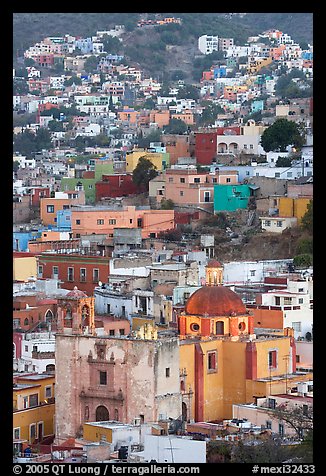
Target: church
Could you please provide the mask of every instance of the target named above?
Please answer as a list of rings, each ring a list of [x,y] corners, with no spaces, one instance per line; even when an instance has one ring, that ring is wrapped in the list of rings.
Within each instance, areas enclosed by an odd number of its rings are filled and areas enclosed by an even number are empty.
[[[232,405],[239,403],[254,403],[256,398],[277,393],[284,393],[292,387],[296,386],[298,381],[307,377],[296,373],[296,348],[291,329],[285,329],[284,335],[257,338],[254,332],[254,323],[253,316],[236,293],[222,284],[223,280],[223,265],[213,258],[206,266],[206,284],[192,294],[187,300],[184,311],[178,316],[180,347],[180,385],[182,396],[182,413],[185,421],[216,421],[232,418]]]

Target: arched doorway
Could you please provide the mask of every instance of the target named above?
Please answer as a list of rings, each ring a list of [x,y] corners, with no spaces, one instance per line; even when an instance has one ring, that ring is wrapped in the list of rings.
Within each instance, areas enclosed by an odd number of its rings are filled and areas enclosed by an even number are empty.
[[[185,422],[187,421],[187,406],[185,402],[182,402],[182,421]]]
[[[101,405],[96,408],[96,421],[108,421],[109,419],[109,412],[105,406]]]

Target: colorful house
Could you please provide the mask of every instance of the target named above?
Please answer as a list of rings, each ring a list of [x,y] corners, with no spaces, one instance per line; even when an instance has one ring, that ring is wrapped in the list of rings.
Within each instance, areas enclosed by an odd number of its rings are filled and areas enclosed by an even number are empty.
[[[31,444],[41,441],[46,437],[54,434],[54,417],[55,413],[54,394],[54,385],[55,379],[54,375],[48,374],[32,374],[19,376],[14,378],[13,389],[13,439],[20,439],[28,441]]]
[[[234,211],[239,209],[243,209],[247,208],[250,195],[251,195],[251,190],[249,186],[245,184],[232,184],[230,185],[227,184],[223,185],[214,185],[214,213],[222,211]]]
[[[138,162],[141,157],[145,158],[151,162],[155,166],[158,171],[162,171],[169,166],[169,153],[162,153],[150,152],[144,149],[134,149],[126,154],[126,173],[132,173],[138,164]]]
[[[41,220],[44,225],[57,225],[57,212],[60,210],[69,210],[72,205],[78,205],[85,204],[85,195],[84,190],[75,190],[64,192],[55,192],[55,196],[50,198],[42,198],[40,201],[40,216]]]
[[[230,289],[222,285],[223,275],[223,266],[213,259],[207,266],[206,285],[194,292],[187,300],[184,312],[178,315],[180,342],[180,385],[182,396],[182,416],[188,421],[211,421],[232,418],[232,405],[243,403],[254,403],[256,397],[263,397],[277,393],[283,393],[287,389],[293,388],[302,377],[307,381],[307,375],[296,374],[296,349],[294,337],[282,336],[259,339],[254,333],[254,317],[246,308],[240,297]]]
[[[37,264],[36,257],[34,253],[26,252],[21,252],[13,251],[13,281],[26,281],[32,276],[36,277],[37,273]]]

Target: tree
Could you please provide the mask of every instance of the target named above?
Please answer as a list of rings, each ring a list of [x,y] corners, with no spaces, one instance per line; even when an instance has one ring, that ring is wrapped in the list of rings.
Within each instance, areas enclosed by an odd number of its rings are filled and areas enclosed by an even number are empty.
[[[180,120],[181,119],[172,118],[171,120],[170,118],[169,124],[163,127],[165,133],[176,134],[184,134],[187,130],[187,126],[184,121]]]
[[[175,205],[173,201],[174,200],[168,199],[162,199],[161,204],[161,209],[165,210],[174,209]]]
[[[264,131],[261,137],[261,144],[264,150],[267,152],[271,151],[286,152],[287,146],[291,145],[297,149],[301,149],[305,142],[305,138],[303,133],[299,125],[292,121],[283,118],[277,120],[269,127]]]
[[[294,266],[300,268],[304,268],[309,267],[313,265],[313,255],[308,253],[304,253],[306,254],[301,254],[294,256],[293,261]]]
[[[36,141],[37,151],[39,151],[43,149],[51,149],[52,147],[52,142],[51,135],[48,129],[41,127],[37,130],[36,135]]]
[[[62,132],[64,130],[62,122],[55,120],[50,120],[48,124],[48,129],[52,132]]]
[[[87,58],[84,64],[84,70],[87,72],[93,72],[97,70],[98,62],[98,58],[95,56],[91,56]]]
[[[236,463],[249,463],[253,464],[266,463],[283,463],[287,458],[288,454],[284,446],[281,445],[281,440],[270,437],[268,439],[259,441],[254,445],[240,440],[233,449],[231,462]]]
[[[151,142],[161,142],[161,133],[162,135],[161,129],[158,129],[154,130],[144,137],[142,133],[140,133],[137,137],[137,144],[139,148],[143,148],[145,149],[149,147]]]
[[[313,429],[313,404],[304,405],[299,403],[294,405],[288,402],[278,404],[274,409],[267,410],[267,413],[274,419],[278,421],[284,422],[295,431],[295,433],[298,439],[302,439],[305,433]]]
[[[156,177],[158,174],[156,167],[150,160],[143,156],[139,158],[138,163],[133,172],[133,181],[136,185],[140,186],[142,185],[146,186],[147,191],[148,190],[149,181]]]
[[[306,212],[303,216],[301,222],[301,227],[305,230],[309,232],[311,235],[313,232],[313,202],[312,200],[308,203]]]
[[[14,135],[14,141],[13,139],[14,147],[14,151],[19,153],[23,155],[29,156],[33,153],[37,151],[35,134],[29,130],[25,130],[24,132]]]
[[[19,161],[13,161],[13,172],[16,173],[17,173],[18,169],[19,169],[20,165]]]
[[[276,167],[290,167],[292,163],[292,161],[290,157],[283,157],[279,156],[276,162]]]

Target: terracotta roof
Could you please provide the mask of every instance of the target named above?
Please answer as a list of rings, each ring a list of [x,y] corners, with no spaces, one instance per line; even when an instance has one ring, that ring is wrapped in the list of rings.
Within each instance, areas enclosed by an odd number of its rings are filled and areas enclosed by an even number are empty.
[[[87,294],[80,290],[79,291],[76,285],[73,290],[69,292],[65,295],[65,298],[70,298],[77,299],[87,297]]]
[[[247,313],[246,308],[239,295],[238,295],[229,288],[222,286],[204,286],[192,294],[187,301],[185,308],[186,314],[211,317],[209,316],[222,316],[243,315]]]
[[[218,261],[214,259],[210,259],[212,260],[209,260],[206,266],[207,267],[215,268],[218,267],[223,267],[223,265]]]

